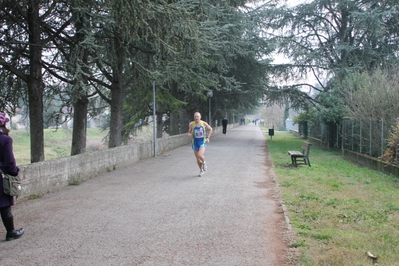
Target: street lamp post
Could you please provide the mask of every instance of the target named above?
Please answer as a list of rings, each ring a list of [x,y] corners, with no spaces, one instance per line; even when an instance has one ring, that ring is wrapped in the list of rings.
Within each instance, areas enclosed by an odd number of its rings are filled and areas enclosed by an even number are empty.
[[[153,117],[153,141],[154,157],[156,157],[157,153],[157,136],[156,138],[157,130],[157,123],[156,106],[156,94],[155,81],[153,81]]]
[[[211,113],[211,97],[213,96],[213,92],[214,91],[210,90],[207,92],[207,96],[209,100],[209,121],[208,121],[211,126],[212,126]]]

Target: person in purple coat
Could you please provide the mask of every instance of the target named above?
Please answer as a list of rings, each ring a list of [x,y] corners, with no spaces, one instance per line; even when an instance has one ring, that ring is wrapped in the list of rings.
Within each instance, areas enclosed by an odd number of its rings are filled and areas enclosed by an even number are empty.
[[[16,163],[13,152],[12,138],[9,135],[9,129],[7,129],[6,124],[9,120],[2,111],[0,114],[0,167],[2,172],[10,175],[15,176],[19,174],[19,169],[16,165]],[[6,241],[8,241],[20,238],[24,233],[24,229],[22,228],[15,230],[14,225],[14,219],[11,210],[11,206],[14,205],[14,197],[4,194],[3,189],[3,183],[1,180],[0,185],[0,212],[2,221],[7,231],[6,236]]]

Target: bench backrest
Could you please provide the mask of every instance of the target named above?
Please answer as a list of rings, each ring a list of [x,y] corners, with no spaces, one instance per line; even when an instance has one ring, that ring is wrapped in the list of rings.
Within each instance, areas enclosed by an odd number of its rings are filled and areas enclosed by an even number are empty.
[[[310,147],[313,145],[307,142],[303,142],[302,145],[302,151],[303,155],[308,156],[310,149]]]

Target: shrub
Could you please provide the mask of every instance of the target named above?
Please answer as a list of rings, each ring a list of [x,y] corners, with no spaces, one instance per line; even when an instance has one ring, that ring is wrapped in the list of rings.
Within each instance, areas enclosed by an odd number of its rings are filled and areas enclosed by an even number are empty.
[[[399,125],[397,125],[392,127],[392,133],[391,131],[390,136],[388,139],[387,149],[385,150],[383,155],[382,158],[383,161],[393,164],[399,164],[398,159],[398,154],[399,134]]]

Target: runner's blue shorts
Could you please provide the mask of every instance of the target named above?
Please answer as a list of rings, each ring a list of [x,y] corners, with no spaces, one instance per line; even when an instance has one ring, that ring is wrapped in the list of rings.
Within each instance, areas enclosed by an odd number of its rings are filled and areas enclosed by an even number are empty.
[[[206,147],[207,143],[203,138],[195,138],[192,143],[192,149],[197,151],[201,148],[199,147]]]

